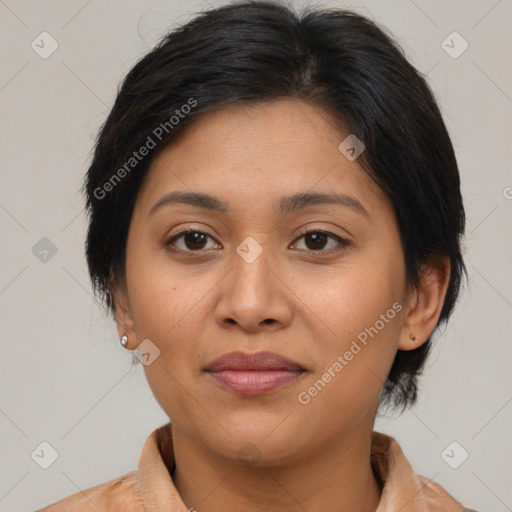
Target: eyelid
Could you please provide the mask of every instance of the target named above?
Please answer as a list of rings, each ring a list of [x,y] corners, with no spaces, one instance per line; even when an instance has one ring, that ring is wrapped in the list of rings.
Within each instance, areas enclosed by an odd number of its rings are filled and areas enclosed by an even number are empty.
[[[330,236],[337,237],[345,240],[349,243],[349,239],[348,235],[343,235],[332,231],[328,228],[319,226],[306,226],[308,227],[299,228],[298,235],[302,236],[310,233],[314,233],[318,232],[323,233]]]
[[[328,230],[327,228],[318,226],[309,226],[307,227],[302,227],[297,231],[297,235],[302,236],[314,232],[321,232],[328,235],[332,236],[336,236],[340,238],[345,239],[349,241],[350,236],[338,234]],[[215,237],[207,231],[205,231],[203,227],[193,225],[193,223],[187,223],[188,227],[180,230],[175,233],[171,231],[171,234],[165,236],[167,241],[171,238],[190,232],[199,232],[207,235],[214,239]]]
[[[176,231],[172,230],[170,234],[165,236],[164,246],[172,246],[174,242],[180,238],[188,233],[200,233],[205,235],[215,241],[216,244],[220,244],[213,235],[202,227],[196,226],[195,227],[192,223],[188,223],[187,227],[179,229]],[[202,251],[184,251],[187,252],[207,252],[204,250]]]

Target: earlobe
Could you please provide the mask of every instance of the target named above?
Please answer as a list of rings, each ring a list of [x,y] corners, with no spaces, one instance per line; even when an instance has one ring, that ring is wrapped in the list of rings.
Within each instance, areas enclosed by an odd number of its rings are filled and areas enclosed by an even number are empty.
[[[127,293],[126,286],[115,284],[111,280],[111,284],[109,287],[115,309],[115,318],[119,340],[121,339],[126,335],[128,342],[124,344],[125,348],[130,348],[128,345],[136,344],[135,328]]]
[[[438,257],[432,259],[429,263],[422,266],[420,274],[420,284],[411,294],[407,316],[406,316],[398,344],[398,349],[406,351],[415,349],[425,342],[434,330],[439,320],[448,287],[450,275],[450,261],[448,257]]]

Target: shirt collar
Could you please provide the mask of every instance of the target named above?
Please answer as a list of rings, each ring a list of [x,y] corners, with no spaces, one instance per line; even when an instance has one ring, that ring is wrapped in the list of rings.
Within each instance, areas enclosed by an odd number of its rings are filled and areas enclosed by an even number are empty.
[[[415,474],[398,443],[393,437],[374,431],[371,440],[371,465],[376,476],[383,485],[382,493],[377,512],[437,512],[441,509],[445,512],[460,512],[466,509],[440,486],[430,480]],[[138,464],[137,481],[146,512],[160,512],[164,510],[181,511],[186,512],[187,508],[173,482],[171,475],[174,464],[174,453],[172,441],[172,427],[170,422],[152,432],[144,444]]]

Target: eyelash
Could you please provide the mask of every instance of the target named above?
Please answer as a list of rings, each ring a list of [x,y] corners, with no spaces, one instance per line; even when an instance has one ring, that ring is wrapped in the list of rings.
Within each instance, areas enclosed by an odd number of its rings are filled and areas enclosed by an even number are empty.
[[[309,228],[300,232],[300,236],[296,240],[313,233],[318,234],[323,234],[335,240],[339,243],[338,247],[325,250],[317,250],[319,251],[305,249],[307,252],[318,253],[326,255],[341,251],[351,244],[348,240],[328,231],[314,228]],[[166,241],[165,245],[171,247],[173,251],[185,253],[196,253],[207,252],[203,250],[186,250],[178,249],[173,246],[174,242],[183,236],[190,233],[196,233],[204,235],[213,239],[209,234],[190,227],[177,233]]]

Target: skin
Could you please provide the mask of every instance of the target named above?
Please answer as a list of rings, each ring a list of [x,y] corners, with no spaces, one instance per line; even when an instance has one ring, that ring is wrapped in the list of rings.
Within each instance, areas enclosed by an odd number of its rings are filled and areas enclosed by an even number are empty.
[[[226,107],[201,117],[155,158],[136,201],[128,236],[125,280],[112,287],[119,335],[127,333],[131,350],[148,337],[161,353],[144,371],[156,399],[173,423],[176,460],[175,484],[186,505],[202,512],[234,510],[257,511],[366,512],[376,510],[382,492],[370,466],[370,440],[381,391],[397,350],[411,350],[424,342],[436,326],[448,284],[449,264],[445,257],[424,268],[420,288],[411,291],[406,282],[402,248],[396,219],[388,199],[356,162],[349,161],[337,147],[348,134],[323,108],[300,100],[286,99],[268,103]],[[307,370],[294,382],[260,396],[240,396],[220,388],[202,368],[218,357],[235,349],[247,352],[274,351],[299,363]],[[371,326],[397,302],[404,306],[307,405],[299,402],[298,393],[308,390],[351,344],[360,332]],[[343,205],[316,205],[281,216],[273,208],[281,197],[296,193],[336,191],[358,199],[369,215]],[[214,212],[186,204],[174,204],[149,213],[150,208],[166,193],[176,191],[208,193],[229,204],[229,213]],[[235,250],[248,235],[256,240],[263,252],[249,264]],[[345,247],[330,237],[319,243],[301,231],[304,227],[327,231],[350,242]],[[201,241],[184,235],[166,247],[166,241],[188,226],[209,236]],[[239,453],[249,442],[256,447],[257,459],[251,466],[241,462]]]

